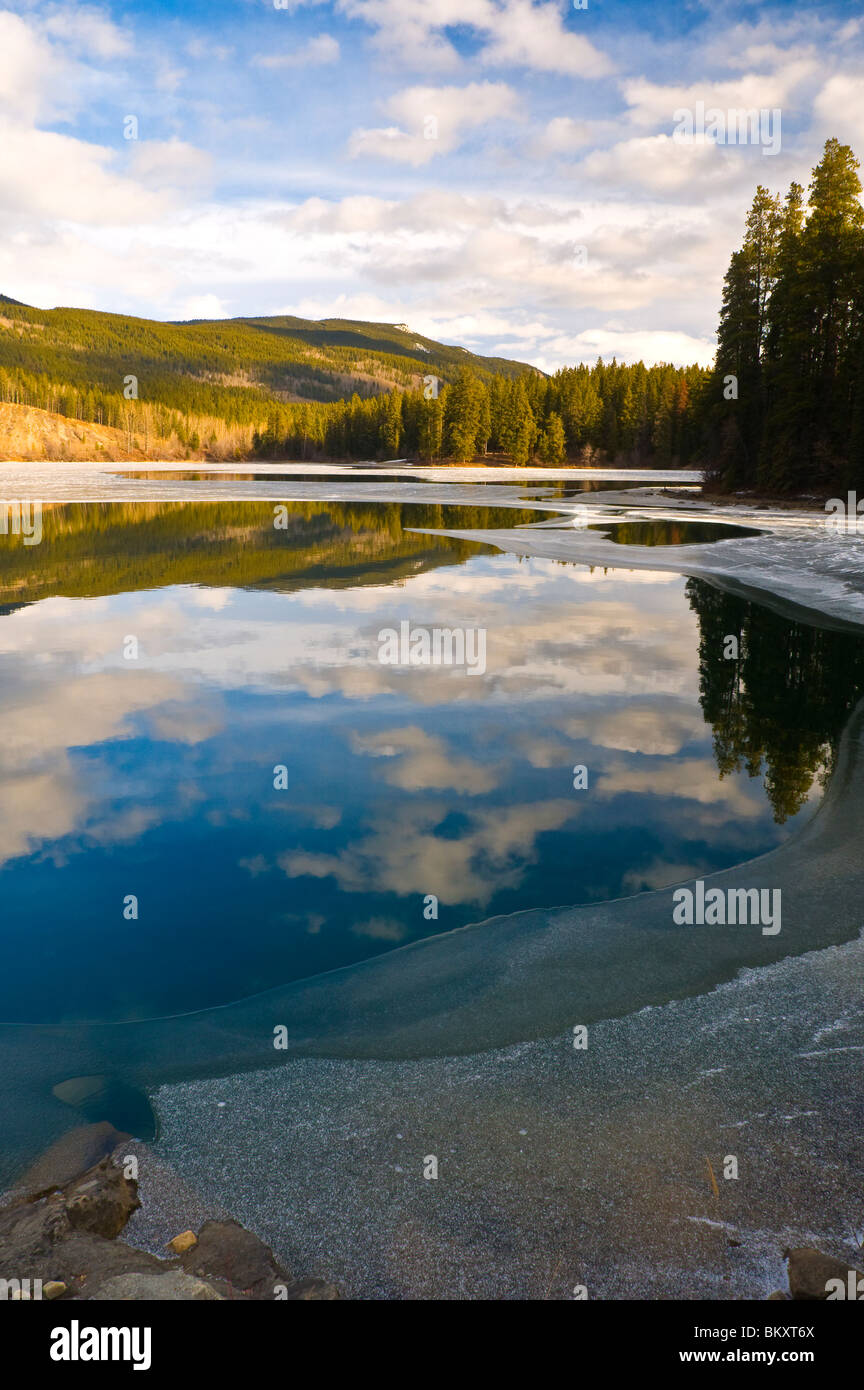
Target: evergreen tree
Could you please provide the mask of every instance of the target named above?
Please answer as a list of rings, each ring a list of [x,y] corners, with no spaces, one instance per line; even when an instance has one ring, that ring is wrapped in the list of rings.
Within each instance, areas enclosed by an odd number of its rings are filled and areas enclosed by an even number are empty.
[[[548,417],[545,428],[540,438],[538,449],[540,460],[547,466],[557,466],[564,462],[566,457],[566,441],[563,423],[560,415],[553,411]]]
[[[715,368],[703,410],[709,479],[726,488],[757,485],[773,491],[843,490],[861,478],[864,449],[864,215],[857,161],[850,147],[829,138],[810,185],[806,210],[801,186],[793,182],[782,209],[776,199],[760,186],[748,217],[743,247],[733,255],[725,281]],[[725,389],[734,376],[737,394]]]

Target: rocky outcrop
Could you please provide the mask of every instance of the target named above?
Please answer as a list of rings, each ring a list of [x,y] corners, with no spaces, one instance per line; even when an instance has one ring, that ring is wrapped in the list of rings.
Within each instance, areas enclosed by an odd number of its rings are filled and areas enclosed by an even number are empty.
[[[195,1246],[184,1254],[181,1262],[185,1270],[191,1274],[223,1281],[244,1297],[254,1299],[308,1300],[338,1298],[338,1293],[332,1285],[317,1279],[295,1281],[281,1268],[271,1250],[256,1236],[234,1221],[208,1221],[202,1226]]]
[[[249,1298],[271,1297],[274,1285],[291,1281],[275,1260],[271,1250],[253,1234],[234,1221],[208,1221],[201,1227],[196,1245],[182,1256],[182,1267],[191,1274],[223,1280]]]
[[[234,1221],[207,1221],[198,1233],[186,1231],[169,1244],[180,1256],[165,1260],[117,1239],[134,1211],[141,1207],[136,1180],[126,1177],[112,1156],[102,1156],[84,1171],[69,1171],[100,1153],[113,1138],[125,1138],[108,1125],[85,1126],[53,1147],[25,1174],[6,1206],[0,1209],[0,1279],[4,1296],[13,1299],[40,1297],[110,1301],[333,1300],[339,1296],[335,1287],[319,1279],[294,1280],[260,1239]]]
[[[65,1214],[70,1224],[75,1230],[111,1240],[120,1234],[132,1214],[140,1205],[135,1181],[124,1176],[120,1169],[115,1166],[110,1158],[106,1158],[79,1179],[74,1180],[63,1189]]]
[[[836,1259],[810,1247],[802,1247],[784,1251],[788,1264],[789,1292],[792,1300],[823,1301],[833,1294],[838,1299],[864,1299],[864,1272],[849,1262]]]
[[[224,1297],[216,1288],[204,1281],[193,1278],[179,1270],[173,1269],[163,1273],[130,1273],[107,1280],[92,1296],[93,1300],[104,1301],[112,1300],[125,1301],[222,1301]]]
[[[130,1136],[118,1130],[107,1121],[77,1126],[68,1131],[45,1151],[35,1163],[24,1173],[16,1187],[17,1191],[33,1200],[63,1186],[93,1167],[102,1159],[110,1155]]]

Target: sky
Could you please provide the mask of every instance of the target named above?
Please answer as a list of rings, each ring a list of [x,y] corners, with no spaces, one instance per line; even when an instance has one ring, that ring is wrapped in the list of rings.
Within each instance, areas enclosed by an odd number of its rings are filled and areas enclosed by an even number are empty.
[[[552,369],[584,360],[711,362],[724,273],[757,183],[784,192],[793,178],[807,185],[825,139],[834,134],[864,154],[864,16],[860,3],[718,3],[714,0],[238,0],[148,0],[143,5],[23,2],[0,9],[0,292],[43,308],[72,305],[163,319],[289,314],[406,323],[420,334]],[[745,108],[764,112],[760,138],[736,143],[709,116]]]

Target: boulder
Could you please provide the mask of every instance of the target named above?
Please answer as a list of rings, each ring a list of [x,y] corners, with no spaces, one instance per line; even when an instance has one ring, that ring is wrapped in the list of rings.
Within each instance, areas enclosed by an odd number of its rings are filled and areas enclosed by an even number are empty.
[[[172,1250],[175,1254],[180,1255],[193,1248],[197,1243],[197,1238],[194,1232],[190,1230],[186,1230],[173,1238],[167,1242],[166,1248]]]
[[[69,1236],[71,1229],[62,1195],[62,1193],[30,1203],[26,1202],[0,1210],[0,1277],[15,1277],[37,1256],[50,1256],[55,1246]]]
[[[137,1193],[137,1182],[126,1177],[108,1158],[103,1160],[64,1190],[65,1208],[69,1222],[74,1229],[112,1239],[122,1231],[132,1213],[141,1206]]]
[[[291,1276],[279,1265],[271,1249],[255,1235],[234,1221],[207,1221],[200,1229],[196,1246],[185,1253],[182,1259],[183,1268],[190,1274],[223,1280],[236,1291],[258,1299],[272,1299],[274,1283],[286,1285],[293,1283]]]
[[[91,1295],[93,1301],[223,1301],[223,1296],[210,1285],[179,1270],[174,1269],[164,1273],[130,1273],[109,1279]]]
[[[864,1273],[849,1262],[836,1259],[810,1247],[803,1247],[785,1251],[784,1256],[788,1261],[788,1272],[791,1298],[795,1300],[807,1300],[811,1301],[826,1300],[830,1291],[827,1287],[829,1281],[839,1279],[846,1287],[850,1271],[855,1274],[856,1280],[864,1279]]]

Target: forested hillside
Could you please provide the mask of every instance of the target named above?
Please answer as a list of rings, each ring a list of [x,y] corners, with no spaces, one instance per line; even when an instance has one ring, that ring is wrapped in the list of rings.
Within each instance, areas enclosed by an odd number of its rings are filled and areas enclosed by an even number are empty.
[[[479,356],[414,333],[407,326],[332,320],[317,322],[286,316],[172,324],[75,309],[37,310],[0,296],[0,401],[118,430],[128,456],[171,455],[316,459],[408,457],[463,462],[494,452],[518,464],[605,461],[687,463],[696,445],[695,412],[705,374],[696,368],[625,366],[612,362],[563,370],[550,377],[523,363]],[[64,457],[63,445],[45,448],[47,456]]]

